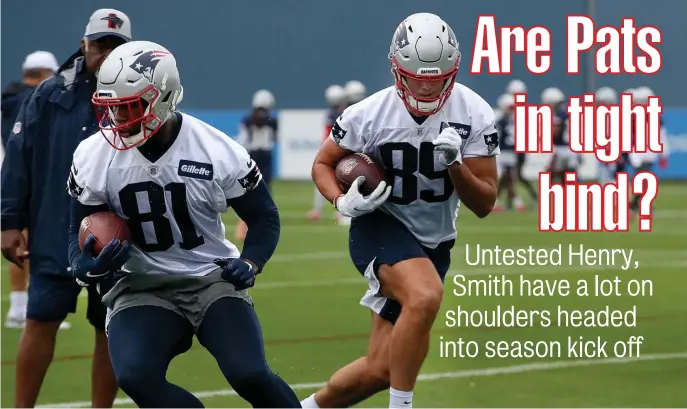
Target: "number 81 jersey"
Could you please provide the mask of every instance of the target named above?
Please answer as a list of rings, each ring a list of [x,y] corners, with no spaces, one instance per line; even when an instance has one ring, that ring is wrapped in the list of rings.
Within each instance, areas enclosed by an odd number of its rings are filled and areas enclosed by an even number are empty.
[[[106,204],[114,212],[126,220],[132,235],[132,256],[123,268],[136,273],[184,275],[205,275],[217,268],[212,259],[223,257],[239,257],[238,248],[226,239],[221,216],[227,209],[227,200],[240,196],[257,186],[261,179],[259,170],[244,148],[220,131],[189,115],[181,114],[182,122],[177,138],[165,153],[154,163],[146,159],[137,148],[120,151],[113,149],[99,132],[82,141],[75,152],[68,183],[68,193],[84,205],[93,206]]]
[[[442,111],[427,118],[421,123],[416,122],[398,96],[395,87],[389,87],[346,109],[333,126],[330,138],[341,147],[352,151],[365,153],[384,166],[388,173],[393,175],[393,190],[388,200],[381,206],[381,210],[392,215],[402,222],[423,246],[434,248],[440,243],[456,237],[455,223],[460,203],[446,167],[441,165],[440,153],[434,151],[433,141],[447,125],[453,127],[463,139],[462,158],[494,156],[499,154],[499,139],[495,128],[493,108],[475,92],[457,82]]]

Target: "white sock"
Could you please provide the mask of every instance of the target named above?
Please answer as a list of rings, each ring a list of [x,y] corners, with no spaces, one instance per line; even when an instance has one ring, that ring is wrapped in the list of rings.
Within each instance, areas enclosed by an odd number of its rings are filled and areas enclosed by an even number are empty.
[[[325,199],[323,195],[321,194],[317,188],[315,188],[314,205],[314,209],[318,211],[321,211],[323,207]]]
[[[412,408],[412,403],[413,391],[403,391],[397,390],[393,388],[390,388],[390,403],[389,408]]]
[[[28,299],[27,291],[12,291],[10,294],[10,308],[8,314],[9,315],[14,317],[25,316]]]
[[[315,400],[315,394],[312,394],[307,398],[302,401],[301,402],[301,406],[304,408],[309,408],[318,409],[320,408]]]

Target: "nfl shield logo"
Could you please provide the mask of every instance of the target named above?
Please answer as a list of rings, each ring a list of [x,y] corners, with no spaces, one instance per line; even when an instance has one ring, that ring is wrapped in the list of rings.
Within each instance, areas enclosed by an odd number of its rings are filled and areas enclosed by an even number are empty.
[[[148,168],[150,176],[157,176],[158,172],[158,166],[151,166]]]

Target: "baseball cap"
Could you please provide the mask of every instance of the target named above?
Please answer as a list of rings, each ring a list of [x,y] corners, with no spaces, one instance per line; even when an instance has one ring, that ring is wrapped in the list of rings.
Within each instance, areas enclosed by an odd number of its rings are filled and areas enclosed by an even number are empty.
[[[27,55],[22,65],[22,70],[39,69],[48,69],[55,72],[58,70],[59,66],[57,62],[56,58],[51,52],[45,51],[36,51],[32,53]]]
[[[129,17],[124,13],[115,9],[99,9],[92,14],[86,27],[85,36],[90,40],[96,40],[106,36],[113,35],[121,38],[126,41],[131,41],[131,25]]]

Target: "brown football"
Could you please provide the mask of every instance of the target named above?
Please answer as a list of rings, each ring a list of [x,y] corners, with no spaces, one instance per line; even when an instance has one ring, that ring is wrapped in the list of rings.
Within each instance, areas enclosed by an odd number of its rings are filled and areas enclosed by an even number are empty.
[[[111,212],[98,212],[84,218],[81,223],[79,233],[79,245],[81,250],[83,250],[85,241],[90,234],[95,235],[95,242],[93,248],[94,255],[98,255],[107,244],[112,240],[116,238],[122,242],[130,240],[130,231],[128,227],[127,222],[116,214]]]
[[[353,182],[360,176],[364,176],[365,180],[360,187],[360,192],[364,195],[368,195],[374,191],[382,181],[387,181],[386,173],[383,167],[372,160],[368,155],[361,153],[353,153],[341,159],[337,164],[335,173],[338,182],[344,192],[347,192]]]

